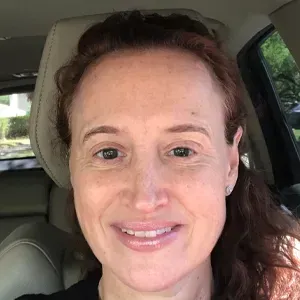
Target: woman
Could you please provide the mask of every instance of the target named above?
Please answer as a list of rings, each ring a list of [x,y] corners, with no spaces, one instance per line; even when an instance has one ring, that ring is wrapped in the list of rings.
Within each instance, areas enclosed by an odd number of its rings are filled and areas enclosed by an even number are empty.
[[[245,113],[241,98],[241,85],[236,65],[224,52],[219,42],[201,23],[180,15],[165,17],[154,15],[143,16],[139,11],[129,13],[118,13],[89,29],[80,39],[77,53],[70,62],[58,72],[57,129],[62,142],[69,148],[69,163],[76,213],[83,234],[95,256],[102,263],[103,273],[101,278],[97,271],[67,291],[44,297],[48,299],[188,299],[300,299],[296,283],[299,278],[297,259],[294,255],[294,241],[298,239],[298,222],[279,207],[272,198],[267,186],[241,162],[245,125]],[[20,299],[36,299],[33,295]]]

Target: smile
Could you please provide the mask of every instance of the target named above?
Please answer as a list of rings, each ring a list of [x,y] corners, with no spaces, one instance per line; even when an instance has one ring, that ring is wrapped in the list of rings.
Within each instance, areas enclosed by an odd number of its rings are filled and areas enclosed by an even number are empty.
[[[172,230],[172,227],[168,227],[164,228],[155,230],[147,231],[133,231],[135,230],[121,228],[121,231],[128,234],[129,235],[133,235],[137,237],[150,238],[155,237],[159,235],[161,235]]]
[[[116,234],[117,238],[123,245],[132,250],[140,252],[151,252],[159,250],[164,248],[168,246],[177,240],[184,227],[183,225],[174,225],[172,226],[168,226],[150,230],[143,230],[142,231],[140,227],[139,230],[135,230],[124,227],[120,227],[112,226]]]

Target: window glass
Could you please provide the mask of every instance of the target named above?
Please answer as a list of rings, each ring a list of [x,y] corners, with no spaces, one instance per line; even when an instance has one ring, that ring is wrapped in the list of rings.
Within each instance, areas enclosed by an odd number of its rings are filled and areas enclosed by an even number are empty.
[[[0,160],[18,158],[33,157],[34,155],[32,151],[29,139],[29,119],[30,109],[31,105],[32,93],[18,93],[20,94],[1,95],[0,98]]]
[[[273,81],[273,84],[278,96],[282,110],[285,114],[288,123],[291,127],[298,145],[298,151],[300,148],[300,74],[299,69],[292,55],[277,31],[275,31],[260,45],[260,49],[265,61],[267,69]]]

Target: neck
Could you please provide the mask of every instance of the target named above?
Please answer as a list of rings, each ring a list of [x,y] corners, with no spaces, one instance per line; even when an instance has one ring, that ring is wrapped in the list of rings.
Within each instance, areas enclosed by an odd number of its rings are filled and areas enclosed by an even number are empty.
[[[210,261],[204,263],[200,268],[195,269],[175,284],[162,291],[156,292],[143,292],[137,291],[126,285],[121,281],[107,268],[103,266],[103,275],[99,283],[99,294],[101,300],[153,300],[210,300],[213,292],[213,279]]]

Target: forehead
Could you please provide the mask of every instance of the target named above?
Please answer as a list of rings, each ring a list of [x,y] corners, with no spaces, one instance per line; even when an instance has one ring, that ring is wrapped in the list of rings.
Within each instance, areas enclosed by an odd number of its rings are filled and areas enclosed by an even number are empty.
[[[219,87],[211,75],[209,70],[201,60],[194,55],[181,50],[159,49],[151,49],[153,50],[129,51],[120,52],[107,55],[90,67],[80,82],[73,105],[73,114],[79,113],[81,119],[88,123],[94,121],[106,121],[112,118],[126,117],[136,120],[140,119],[149,120],[154,117],[163,116],[173,118],[183,118],[188,115],[200,118],[207,118],[213,114],[215,118],[223,119],[223,95]]]

